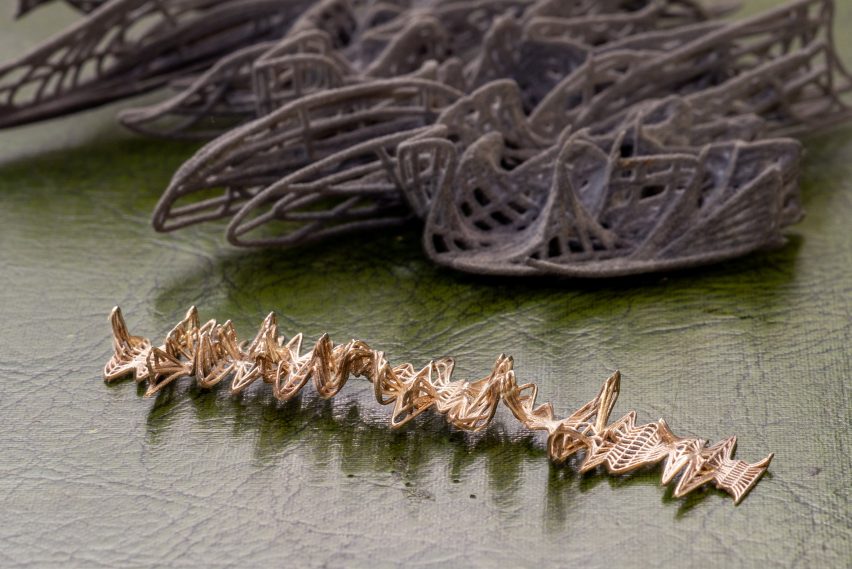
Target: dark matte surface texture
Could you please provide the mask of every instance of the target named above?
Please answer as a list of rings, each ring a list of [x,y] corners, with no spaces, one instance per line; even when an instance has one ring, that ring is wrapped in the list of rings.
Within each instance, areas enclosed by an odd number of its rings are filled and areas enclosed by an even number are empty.
[[[390,235],[360,236],[296,251],[238,252],[222,244],[220,227],[200,227],[160,236],[149,228],[149,213],[172,172],[192,150],[192,146],[139,140],[114,128],[114,107],[44,125],[0,133],[0,529],[0,566],[226,566],[263,563],[302,567],[385,566],[639,566],[846,567],[852,558],[849,382],[852,366],[852,127],[808,140],[803,192],[808,218],[793,229],[786,248],[699,271],[650,278],[582,284],[470,278],[433,267],[420,253],[417,228]],[[480,437],[465,437],[430,416],[397,433],[385,428],[389,410],[376,406],[365,382],[352,381],[333,403],[310,397],[280,406],[263,390],[234,400],[223,389],[206,394],[181,385],[155,399],[143,399],[132,381],[106,387],[99,373],[110,352],[107,316],[113,304],[122,304],[132,332],[159,337],[195,302],[205,317],[234,318],[240,334],[250,334],[269,310],[279,311],[284,332],[304,331],[312,340],[326,330],[339,342],[355,336],[388,353],[392,362],[421,361],[447,354],[457,355],[459,375],[483,376],[499,352],[514,354],[519,377],[537,381],[562,414],[591,398],[614,367],[623,370],[622,395],[613,416],[634,407],[643,421],[666,417],[676,432],[709,438],[740,435],[739,457],[754,461],[774,450],[770,472],[739,507],[717,490],[676,501],[659,485],[659,471],[618,479],[549,465],[542,442],[510,430],[508,419]],[[0,21],[0,56],[18,53],[73,17],[58,5],[14,26],[9,18]],[[838,40],[847,61],[852,61],[852,5],[839,1]],[[749,2],[751,10],[774,2]]]

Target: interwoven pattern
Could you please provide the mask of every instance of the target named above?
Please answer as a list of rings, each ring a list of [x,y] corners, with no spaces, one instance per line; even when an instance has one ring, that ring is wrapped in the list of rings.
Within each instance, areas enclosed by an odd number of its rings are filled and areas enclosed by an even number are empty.
[[[278,45],[262,45],[240,54],[241,69],[230,73],[204,73],[189,86],[178,85],[180,92],[163,103],[122,113],[120,118],[127,127],[148,134],[177,137],[206,138],[213,132],[227,132],[229,122],[217,120],[217,103],[222,97],[242,102],[227,108],[245,120],[261,116],[309,93],[354,83],[421,73],[424,65],[431,61],[447,64],[440,80],[456,88],[469,91],[494,79],[513,76],[522,86],[530,107],[548,92],[553,77],[563,77],[584,60],[590,47],[638,33],[706,21],[710,13],[695,3],[666,0],[653,0],[636,12],[623,13],[622,2],[572,3],[533,2],[529,0],[421,0],[413,10],[391,4],[359,4],[336,0],[321,0],[297,19],[286,37]],[[581,37],[588,45],[577,42]]]
[[[735,256],[763,246],[784,242],[780,230],[801,217],[796,184],[800,145],[789,139],[771,139],[746,143],[738,138],[764,127],[758,119],[748,116],[729,129],[729,118],[706,121],[683,99],[671,98],[661,103],[640,108],[610,132],[579,131],[514,167],[515,158],[498,131],[476,141],[462,154],[455,179],[439,188],[427,217],[424,244],[428,253],[439,262],[478,272],[532,274],[544,271],[575,276],[594,276],[604,271],[611,275],[687,266]],[[420,141],[420,153],[427,156],[446,149],[444,141]],[[422,194],[416,185],[407,192]],[[517,137],[518,129],[511,129],[510,136]]]
[[[226,238],[237,247],[294,246],[336,235],[422,221],[424,251],[434,262],[463,271],[488,274],[610,277],[704,265],[783,244],[785,229],[803,217],[798,195],[800,144],[788,138],[849,120],[852,80],[835,53],[832,35],[834,0],[798,0],[744,20],[722,20],[732,4],[691,0],[581,1],[527,0],[301,1],[267,0],[110,0],[73,28],[0,71],[0,128],[90,106],[167,83],[174,94],[158,104],[122,111],[120,120],[144,135],[212,139],[177,171],[154,211],[153,226],[166,232],[197,223],[227,219]]]
[[[707,21],[707,13],[690,11],[656,21],[653,32],[600,36],[589,46],[570,33],[572,19],[539,13],[544,4],[532,6],[522,17],[497,16],[484,34],[482,52],[467,62],[454,57],[421,69],[411,77],[470,93],[445,97],[417,126],[437,125],[438,129],[392,139],[399,149],[385,148],[381,193],[363,188],[341,193],[336,180],[358,178],[365,158],[353,160],[382,119],[348,124],[333,153],[323,155],[329,176],[315,177],[315,167],[279,160],[275,179],[251,189],[249,202],[214,217],[232,217],[225,235],[238,246],[294,245],[347,231],[405,222],[405,207],[424,220],[424,249],[435,262],[468,272],[523,275],[552,274],[579,277],[613,276],[707,264],[784,243],[783,229],[801,219],[797,185],[800,150],[798,143],[773,137],[803,132],[848,118],[849,110],[840,96],[851,84],[830,49],[831,4],[822,0],[805,0],[733,25]],[[179,172],[156,209],[155,225],[159,230],[188,222],[177,199],[197,209],[218,203],[193,197],[214,191],[233,195],[239,181],[222,184],[217,172],[252,180],[257,170],[226,160],[209,160],[210,149],[228,147],[234,155],[263,146],[278,146],[278,134],[264,131],[265,125],[311,106],[311,120],[340,116],[332,101],[360,85],[386,97],[376,108],[393,104],[387,81],[352,72],[353,65],[327,41],[317,43],[316,53],[337,54],[314,81],[300,80],[311,92],[298,96],[292,88],[295,66],[285,75],[291,86],[263,91],[280,93],[284,98],[259,110],[264,117],[214,140]],[[312,147],[315,133],[307,131],[287,143]],[[290,208],[305,198],[312,209],[308,215]],[[309,197],[292,181],[311,179]],[[695,22],[684,29],[685,17]]]
[[[620,375],[617,371],[605,383],[596,397],[566,418],[556,419],[551,403],[536,405],[537,389],[535,383],[517,384],[511,356],[499,355],[488,377],[475,381],[452,380],[454,362],[450,357],[432,361],[419,370],[409,363],[391,366],[383,354],[356,340],[336,345],[324,334],[308,352],[302,353],[302,334],[286,339],[280,336],[275,313],[268,314],[253,341],[241,344],[230,321],[220,324],[213,320],[201,324],[195,307],[191,307],[183,321],[170,331],[161,347],[153,347],[148,339],[130,335],[120,310],[115,308],[110,317],[113,333],[114,354],[103,371],[106,382],[130,375],[148,384],[146,395],[154,395],[181,378],[192,377],[200,388],[210,388],[227,381],[233,394],[241,393],[258,381],[270,385],[275,398],[281,401],[293,400],[310,381],[321,398],[334,397],[343,387],[350,376],[363,377],[372,383],[377,402],[393,406],[390,426],[398,429],[426,410],[434,409],[456,428],[469,431],[483,430],[492,420],[501,401],[527,430],[546,431],[548,454],[552,461],[561,462],[581,452],[580,472],[602,467],[612,474],[621,474],[663,462],[663,483],[675,482],[674,495],[678,498],[710,482],[731,495],[738,504],[766,470],[772,455],[752,465],[733,458],[736,439],[732,437],[708,447],[705,439],[676,437],[663,420],[637,426],[635,411],[609,424],[609,417],[620,392]]]
[[[0,127],[9,127],[90,107],[150,90],[194,70],[203,69],[234,50],[263,40],[281,37],[308,1],[286,0],[229,0],[214,2],[207,0],[110,0],[85,19],[16,61],[0,66]]]
[[[373,223],[391,210],[399,210],[403,202],[396,179],[394,155],[398,144],[423,133],[423,127],[433,123],[439,111],[462,93],[440,83],[417,79],[391,79],[314,94],[298,100],[209,144],[178,171],[157,207],[153,224],[157,229],[168,230],[205,220],[241,215],[232,232],[232,239],[239,242],[247,231],[269,221],[292,222],[288,227],[298,235],[276,233],[251,244],[291,243],[322,237],[311,232],[326,229],[326,223],[347,223],[351,214]],[[196,196],[210,189],[217,189],[223,196],[198,200]],[[358,211],[364,202],[375,203],[375,209]],[[266,213],[257,219],[256,208],[267,207]],[[396,213],[396,223],[408,217],[403,214]],[[250,215],[251,223],[242,223]]]

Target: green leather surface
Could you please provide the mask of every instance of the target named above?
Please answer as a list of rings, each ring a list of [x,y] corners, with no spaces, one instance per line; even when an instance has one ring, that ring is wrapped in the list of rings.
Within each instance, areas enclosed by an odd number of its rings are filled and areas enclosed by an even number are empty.
[[[114,107],[0,135],[0,566],[58,567],[283,565],[293,567],[569,566],[574,567],[847,567],[852,559],[849,381],[852,364],[852,127],[808,140],[803,189],[808,214],[783,249],[702,270],[614,282],[527,281],[476,278],[434,268],[420,254],[417,229],[358,236],[294,251],[241,252],[224,245],[220,225],[201,226],[169,235],[155,235],[147,220],[158,195],[193,146],[138,139],[112,126]],[[622,393],[613,417],[634,408],[643,422],[665,417],[676,432],[714,439],[739,434],[738,457],[753,461],[775,451],[769,473],[740,506],[714,489],[678,501],[659,485],[659,469],[619,479],[550,465],[540,438],[527,437],[502,410],[495,426],[480,437],[464,436],[431,415],[395,433],[386,427],[389,410],[376,405],[367,383],[355,379],[330,403],[309,395],[283,406],[262,389],[234,399],[223,389],[203,393],[184,383],[152,400],[130,381],[107,387],[99,377],[111,349],[106,315],[114,304],[122,305],[132,332],[159,338],[195,303],[203,318],[234,319],[241,335],[250,336],[268,310],[278,311],[285,334],[302,331],[312,340],[327,330],[337,342],[357,337],[386,352],[393,363],[456,355],[458,377],[484,376],[500,351],[513,354],[519,379],[539,381],[542,395],[563,415],[591,398],[613,368],[623,370]],[[18,24],[0,21],[0,55],[7,59],[72,19],[58,6]],[[852,4],[840,0],[837,30],[847,61],[852,62]],[[776,3],[749,2],[749,10]]]

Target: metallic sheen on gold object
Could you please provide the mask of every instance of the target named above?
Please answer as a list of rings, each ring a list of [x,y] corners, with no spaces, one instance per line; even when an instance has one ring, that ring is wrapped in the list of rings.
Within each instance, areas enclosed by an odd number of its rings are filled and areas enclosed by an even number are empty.
[[[270,312],[251,343],[239,343],[231,320],[219,325],[214,319],[200,325],[197,309],[193,306],[160,347],[153,347],[147,338],[130,335],[119,307],[114,308],[110,317],[113,333],[114,354],[104,369],[104,379],[108,382],[133,374],[137,382],[148,381],[147,396],[153,395],[181,377],[194,377],[198,387],[210,388],[230,377],[232,394],[242,392],[258,379],[271,385],[276,400],[289,401],[311,380],[320,396],[327,399],[337,394],[350,376],[364,377],[373,384],[377,401],[383,405],[394,404],[390,427],[398,428],[433,406],[450,424],[462,430],[477,431],[488,426],[501,400],[526,429],[547,431],[548,456],[559,464],[582,450],[581,473],[603,466],[611,474],[621,474],[663,462],[662,482],[667,485],[677,479],[673,494],[678,498],[710,482],[740,502],[766,471],[773,454],[752,465],[733,457],[737,437],[730,437],[710,446],[705,439],[675,436],[664,420],[637,425],[635,410],[608,425],[609,417],[620,391],[620,372],[608,378],[597,396],[565,419],[555,419],[551,403],[536,405],[537,385],[517,383],[511,356],[499,355],[489,376],[477,381],[451,381],[454,365],[452,357],[432,361],[418,371],[409,362],[392,367],[382,353],[357,340],[335,346],[326,333],[317,341],[313,349],[301,355],[302,334],[287,340],[279,335],[276,315]]]

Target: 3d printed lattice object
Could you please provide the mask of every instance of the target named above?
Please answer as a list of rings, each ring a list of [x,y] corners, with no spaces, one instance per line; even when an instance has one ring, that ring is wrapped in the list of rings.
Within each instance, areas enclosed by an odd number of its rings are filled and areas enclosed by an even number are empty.
[[[154,228],[166,232],[196,223],[227,219],[226,237],[236,246],[290,246],[359,230],[421,221],[425,254],[438,263],[464,271],[490,274],[606,277],[703,265],[784,243],[783,230],[803,217],[798,197],[799,144],[788,137],[839,124],[851,117],[846,100],[852,81],[836,55],[832,38],[833,0],[798,0],[744,20],[724,20],[733,4],[693,0],[389,0],[286,1],[282,0],[113,0],[76,3],[90,14],[70,30],[0,70],[0,126],[12,126],[112,100],[168,83],[175,94],[158,104],[123,111],[119,119],[130,128],[149,135],[213,139],[179,169],[153,213]],[[21,2],[22,12],[39,2]]]
[[[282,402],[295,398],[311,380],[321,398],[335,397],[351,375],[371,381],[378,403],[393,406],[390,426],[397,429],[428,409],[434,409],[456,428],[468,431],[479,431],[489,425],[501,401],[527,430],[547,432],[547,455],[558,464],[575,455],[581,454],[580,471],[585,472],[601,467],[613,474],[622,474],[663,462],[662,483],[675,482],[674,494],[677,498],[710,483],[732,495],[738,504],[768,468],[772,454],[753,465],[733,458],[737,437],[730,437],[710,446],[705,439],[675,436],[664,420],[637,425],[634,410],[612,423],[608,422],[620,390],[620,374],[616,371],[605,383],[596,397],[566,418],[556,419],[551,403],[536,405],[537,387],[532,383],[518,385],[511,356],[499,355],[489,376],[476,381],[451,381],[455,361],[451,358],[438,359],[418,370],[410,364],[391,366],[383,354],[356,340],[335,346],[326,334],[318,340],[312,350],[301,354],[302,334],[287,339],[280,337],[275,314],[268,314],[254,340],[246,344],[239,342],[230,320],[221,325],[214,320],[201,324],[194,306],[182,321],[168,334],[163,345],[155,348],[148,339],[130,335],[119,308],[115,308],[110,317],[113,333],[114,354],[105,367],[104,379],[109,382],[131,375],[148,384],[147,395],[154,395],[183,377],[193,377],[197,386],[207,389],[229,380],[232,394],[242,393],[258,380],[271,386],[274,397]]]

